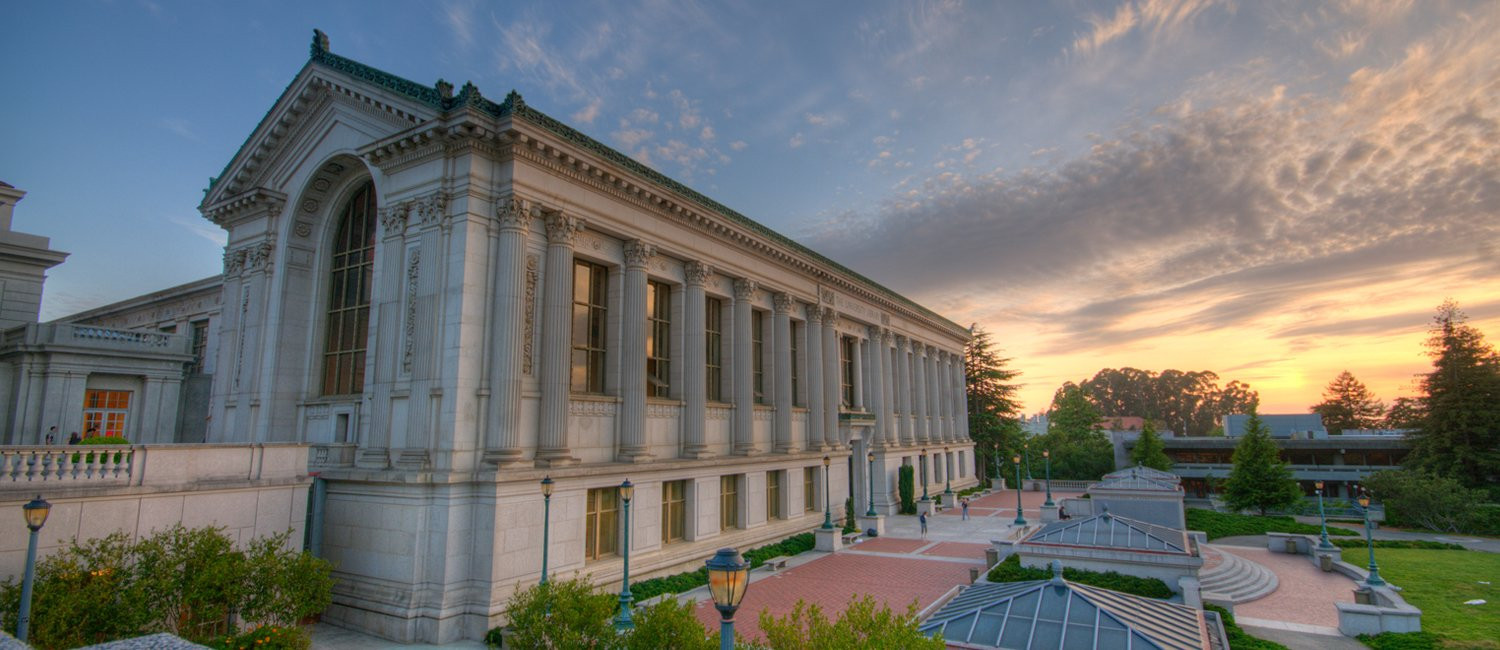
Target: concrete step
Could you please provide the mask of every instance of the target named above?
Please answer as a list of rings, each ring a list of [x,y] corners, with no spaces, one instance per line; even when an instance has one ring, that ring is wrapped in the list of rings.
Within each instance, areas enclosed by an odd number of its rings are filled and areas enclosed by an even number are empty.
[[[1200,573],[1199,579],[1202,591],[1206,598],[1225,600],[1238,604],[1259,599],[1275,591],[1280,584],[1273,571],[1255,562],[1248,560],[1222,549],[1214,548],[1214,551],[1222,555],[1224,561],[1210,572]]]

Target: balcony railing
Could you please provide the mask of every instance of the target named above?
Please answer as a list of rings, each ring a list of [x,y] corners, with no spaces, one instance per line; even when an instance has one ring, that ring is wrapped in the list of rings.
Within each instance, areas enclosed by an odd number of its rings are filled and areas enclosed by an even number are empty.
[[[134,466],[135,450],[129,447],[101,446],[73,446],[65,449],[56,447],[12,447],[0,448],[0,482],[95,482],[100,483],[129,482]]]
[[[69,323],[41,323],[22,326],[6,331],[1,344],[5,346],[22,345],[64,345],[91,348],[173,354],[188,354],[191,342],[189,336],[137,330],[123,330]]]
[[[46,485],[48,489],[126,486],[173,486],[203,482],[221,482],[239,480],[301,480],[307,476],[309,446],[296,443],[255,443],[251,444],[164,444],[140,445],[0,446],[0,492],[11,490],[31,490]]]

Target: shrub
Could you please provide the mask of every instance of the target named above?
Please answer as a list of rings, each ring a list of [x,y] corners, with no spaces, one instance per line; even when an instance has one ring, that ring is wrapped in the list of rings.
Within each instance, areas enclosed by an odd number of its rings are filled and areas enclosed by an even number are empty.
[[[898,468],[898,489],[900,501],[900,514],[916,514],[914,483],[914,468],[904,465]]]
[[[1358,640],[1374,650],[1436,650],[1444,646],[1437,636],[1426,632],[1397,633],[1387,632],[1376,635],[1358,635]]]
[[[1374,547],[1381,548],[1416,549],[1435,550],[1468,550],[1464,546],[1452,543],[1423,540],[1373,540]],[[1336,546],[1343,548],[1366,548],[1367,542],[1362,539],[1331,539],[1330,542]]]
[[[128,445],[131,443],[126,439],[119,436],[92,436],[81,440],[78,445]],[[93,463],[96,456],[94,452],[88,452],[83,462]],[[73,453],[71,459],[71,463],[79,463],[81,458],[80,453]],[[123,454],[116,452],[113,456],[113,462],[117,463],[121,461]]]
[[[1475,505],[1482,503],[1485,496],[1484,491],[1466,489],[1458,480],[1417,471],[1402,470],[1376,472],[1366,479],[1365,484],[1386,507],[1388,518],[1394,523],[1417,526],[1435,531],[1448,533],[1469,532],[1479,514]]]
[[[662,649],[685,650],[715,650],[719,645],[719,634],[709,635],[694,613],[694,604],[681,602],[674,598],[667,598],[634,614],[635,629],[622,637],[623,647],[629,650],[658,650]]]
[[[576,577],[569,579],[556,579],[518,591],[508,600],[505,610],[506,617],[510,622],[510,629],[504,632],[505,647],[521,650],[561,648],[607,648],[617,639],[611,620],[618,608],[615,595],[596,591],[586,577]]]
[[[179,525],[133,542],[124,532],[73,544],[39,561],[34,586],[30,641],[39,648],[74,647],[164,631],[210,643],[224,640],[231,612],[239,612],[247,622],[272,623],[289,620],[276,612],[317,613],[328,605],[332,583],[329,563],[302,553],[282,550],[289,533],[255,541],[249,554],[235,549],[232,541],[217,528],[187,529]],[[0,585],[0,617],[9,628],[14,626],[22,586],[13,578]],[[254,603],[270,585],[301,585],[295,590],[270,589],[280,606],[255,608]]]
[[[766,609],[760,613],[759,622],[766,639],[765,647],[771,650],[801,650],[805,648],[893,648],[942,650],[945,646],[940,636],[928,637],[917,630],[917,606],[914,601],[904,614],[897,614],[884,605],[877,608],[873,597],[866,595],[851,600],[849,607],[834,621],[829,621],[818,605],[798,601],[791,612],[781,617],[772,616]]]
[[[631,593],[638,602],[666,593],[681,593],[707,584],[707,571],[705,567],[692,571],[644,580],[631,585]],[[768,559],[781,556],[793,556],[815,548],[815,537],[813,533],[803,533],[788,538],[776,543],[752,549],[743,553],[741,558],[751,563],[752,568],[760,566]]]
[[[207,645],[218,650],[307,650],[312,645],[308,632],[296,627],[259,626],[240,634],[226,636]]]
[[[845,503],[845,520],[843,528],[843,533],[851,533],[856,531],[857,527],[855,521],[855,515],[852,497],[848,497]]]
[[[1165,599],[1170,598],[1173,593],[1163,580],[1152,578],[1143,578],[1112,572],[1098,572],[1064,567],[1064,578],[1073,582],[1152,598]],[[1020,563],[1020,556],[1013,554],[994,567],[987,576],[991,582],[1013,582],[1051,579],[1052,573],[1049,569],[1023,567]]]
[[[1205,531],[1210,540],[1231,536],[1260,535],[1270,532],[1277,532],[1316,535],[1320,533],[1320,526],[1300,523],[1289,516],[1268,515],[1264,516],[1225,513],[1197,508],[1187,508],[1185,512],[1187,529]],[[1329,536],[1358,536],[1357,532],[1331,526],[1328,530]]]
[[[1218,606],[1206,604],[1203,607],[1207,610],[1217,612],[1220,616],[1225,629],[1227,640],[1232,650],[1289,650],[1284,646],[1274,642],[1261,639],[1251,636],[1236,624],[1233,615],[1223,608]]]

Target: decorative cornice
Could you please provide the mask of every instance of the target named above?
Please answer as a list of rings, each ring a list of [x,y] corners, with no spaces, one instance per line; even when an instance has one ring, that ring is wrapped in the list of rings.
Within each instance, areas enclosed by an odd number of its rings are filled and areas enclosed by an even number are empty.
[[[275,218],[283,210],[287,200],[286,195],[263,187],[256,187],[201,209],[205,217],[222,227],[229,228],[245,218],[259,216],[263,214]]]
[[[658,250],[655,246],[640,240],[632,240],[625,242],[623,252],[626,268],[643,269],[647,267],[651,259],[656,256]]]

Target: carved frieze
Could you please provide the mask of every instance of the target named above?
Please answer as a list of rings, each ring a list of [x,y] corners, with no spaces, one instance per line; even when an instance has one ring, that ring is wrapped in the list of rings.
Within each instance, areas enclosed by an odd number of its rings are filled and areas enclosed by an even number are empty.
[[[533,351],[535,336],[536,293],[539,276],[539,256],[535,254],[527,255],[525,277],[524,312],[523,345],[523,373],[529,375],[533,374]]]
[[[406,271],[406,307],[403,332],[404,339],[402,365],[403,373],[410,373],[412,369],[416,331],[417,311],[417,292],[419,284],[421,253],[420,248],[414,248],[410,251]]]

